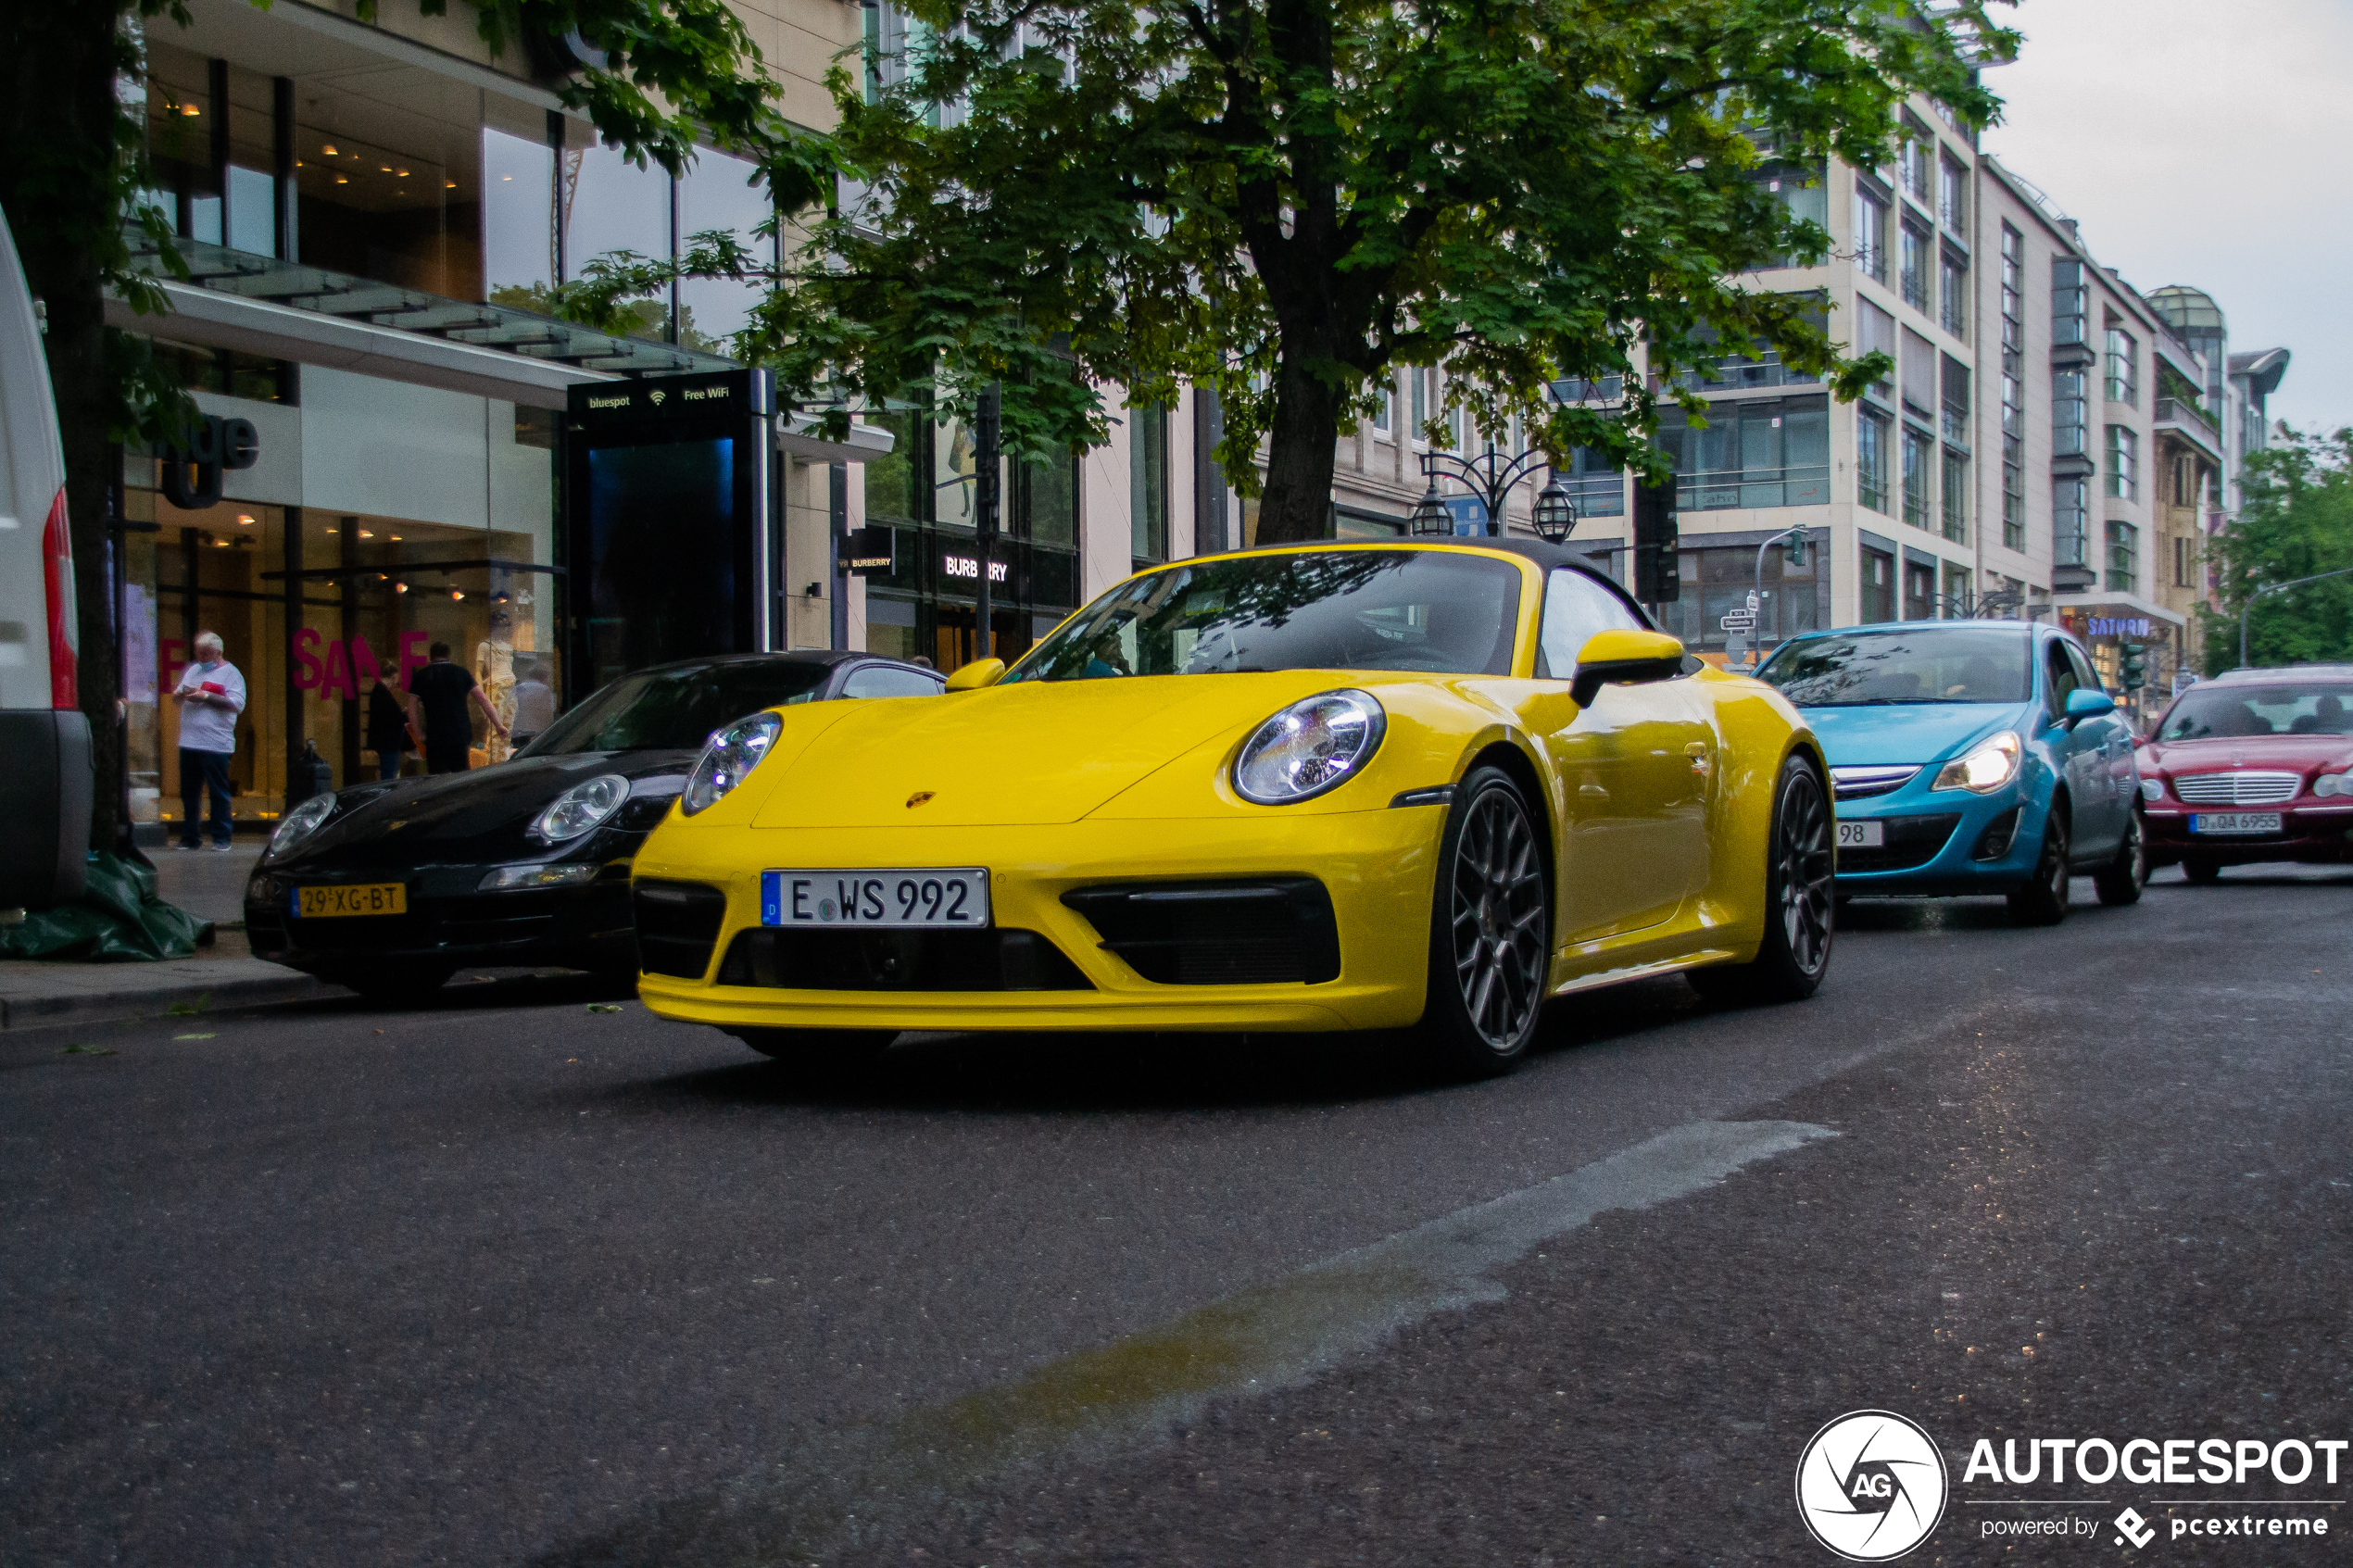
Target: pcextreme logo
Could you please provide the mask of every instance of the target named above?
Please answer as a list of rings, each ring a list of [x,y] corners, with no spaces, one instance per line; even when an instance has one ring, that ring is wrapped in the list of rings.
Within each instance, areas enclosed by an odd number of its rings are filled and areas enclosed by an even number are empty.
[[[1848,1561],[1877,1563],[1900,1557],[1929,1537],[1943,1516],[1948,1495],[1948,1477],[1941,1453],[1922,1427],[1906,1418],[1885,1411],[1866,1410],[1841,1416],[1822,1427],[1808,1443],[1798,1463],[1795,1490],[1799,1512],[1808,1530],[1827,1549]]]

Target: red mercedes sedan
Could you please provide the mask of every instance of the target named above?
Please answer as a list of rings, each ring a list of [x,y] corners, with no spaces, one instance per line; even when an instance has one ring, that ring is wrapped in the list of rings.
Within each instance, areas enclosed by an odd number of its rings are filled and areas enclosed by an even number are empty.
[[[2265,861],[2353,862],[2353,665],[2310,665],[2279,669],[2233,671],[2182,692],[2140,747],[2138,757],[2147,846],[2152,866],[2180,862],[2192,882],[2211,882],[2224,866]]]

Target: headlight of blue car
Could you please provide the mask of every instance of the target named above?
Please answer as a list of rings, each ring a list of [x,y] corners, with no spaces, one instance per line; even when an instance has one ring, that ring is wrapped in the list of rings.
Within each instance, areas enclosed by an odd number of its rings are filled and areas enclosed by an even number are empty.
[[[2018,776],[2022,752],[2020,737],[2014,732],[2005,731],[1985,739],[1961,757],[1944,764],[1931,787],[1935,790],[1958,789],[1987,795],[2009,783]]]

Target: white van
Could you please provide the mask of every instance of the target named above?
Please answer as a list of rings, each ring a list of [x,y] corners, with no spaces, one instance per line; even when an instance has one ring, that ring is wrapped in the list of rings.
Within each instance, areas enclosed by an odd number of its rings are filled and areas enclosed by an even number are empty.
[[[0,909],[46,908],[79,897],[83,888],[93,791],[91,737],[77,692],[78,625],[60,433],[33,302],[5,215],[0,215]]]

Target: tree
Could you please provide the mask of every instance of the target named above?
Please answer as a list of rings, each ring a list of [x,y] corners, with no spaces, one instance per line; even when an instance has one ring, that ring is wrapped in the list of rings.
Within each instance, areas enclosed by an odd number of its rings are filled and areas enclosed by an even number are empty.
[[[2353,566],[2353,428],[2325,436],[2290,432],[2284,443],[2248,457],[2242,479],[2242,506],[2236,520],[2208,540],[2208,554],[2222,608],[2202,608],[2208,674],[2237,665],[2240,613],[2261,588]],[[2249,660],[2256,666],[2353,659],[2353,575],[2256,596],[2248,622]]]
[[[1315,538],[1324,530],[1338,432],[1402,366],[1446,366],[1449,393],[1492,436],[1516,411],[1550,453],[1587,445],[1656,471],[1648,441],[1662,396],[1700,408],[1673,377],[1705,358],[1768,348],[1851,397],[1887,367],[1844,357],[1806,300],[1759,294],[1738,280],[1780,256],[1819,259],[1830,236],[1791,214],[1759,174],[1886,159],[1907,94],[1929,93],[1973,124],[1993,119],[1997,103],[1974,82],[1968,52],[2009,53],[2016,41],[1967,0],[1931,19],[1906,0],[906,0],[914,19],[904,56],[868,59],[863,82],[835,72],[848,198],[812,223],[740,349],[772,363],[801,401],[925,401],[968,415],[986,383],[1003,382],[1006,445],[1037,458],[1107,438],[1099,384],[1125,386],[1132,405],[1166,402],[1183,381],[1213,386],[1227,410],[1221,462],[1239,487],[1253,487],[1256,443],[1270,440],[1258,539]],[[1623,408],[1554,400],[1554,383],[1625,378]],[[708,235],[690,266],[746,276],[741,249]],[[608,277],[604,300],[665,281],[653,268]]]
[[[111,781],[122,768],[119,632],[107,594],[108,470],[112,443],[143,444],[180,434],[194,405],[157,370],[141,339],[105,327],[105,296],[114,292],[144,314],[162,315],[167,300],[152,276],[134,269],[126,230],[144,230],[168,274],[186,275],[163,213],[138,201],[150,183],[142,105],[117,87],[142,78],[141,27],[160,19],[189,25],[183,0],[41,0],[0,6],[0,45],[11,62],[0,114],[0,194],[32,289],[47,307],[46,355],[62,432],[82,637],[79,699],[91,722],[98,789],[93,815],[93,847],[113,849],[121,825]],[[723,0],[468,0],[494,53],[519,47],[524,38],[578,36],[604,59],[562,82],[557,91],[635,160],[682,170],[699,137],[754,159],[781,201],[796,207],[821,199],[831,181],[816,144],[789,132],[754,43]],[[447,0],[416,0],[426,14],[446,12]],[[375,0],[361,0],[361,19],[374,19]]]

